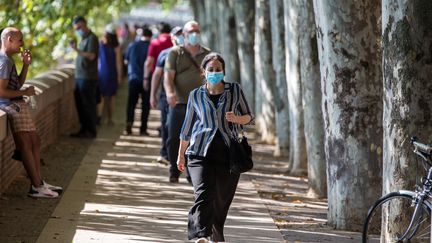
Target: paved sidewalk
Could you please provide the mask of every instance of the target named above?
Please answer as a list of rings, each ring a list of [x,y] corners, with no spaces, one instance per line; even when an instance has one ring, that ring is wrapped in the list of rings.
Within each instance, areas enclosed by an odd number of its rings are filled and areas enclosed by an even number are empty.
[[[38,239],[37,243],[64,242],[84,243],[89,242],[150,242],[154,243],[163,242],[187,242],[187,212],[193,201],[192,188],[183,177],[178,184],[168,183],[168,166],[156,162],[160,146],[160,139],[157,135],[156,129],[159,125],[157,111],[152,111],[149,126],[150,137],[120,135],[123,126],[102,126],[97,138],[92,144],[55,210]],[[264,203],[260,198],[248,175],[243,175],[241,180],[226,223],[225,232],[227,242],[239,243],[244,242],[284,242],[282,235],[274,223]],[[116,111],[124,111],[119,107]]]

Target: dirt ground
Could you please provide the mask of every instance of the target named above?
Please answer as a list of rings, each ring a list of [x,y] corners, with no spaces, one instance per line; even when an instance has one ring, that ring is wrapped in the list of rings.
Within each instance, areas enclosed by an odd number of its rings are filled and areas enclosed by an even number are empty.
[[[28,243],[35,242],[59,201],[59,199],[35,199],[27,197],[27,193],[29,189],[29,181],[24,172],[22,175],[18,176],[5,192],[0,197],[0,243]],[[44,178],[48,183],[62,186],[66,188],[74,174],[91,143],[91,140],[79,140],[70,138],[66,136],[60,138],[57,143],[47,148],[43,151],[42,156],[44,162],[41,166],[41,172]]]

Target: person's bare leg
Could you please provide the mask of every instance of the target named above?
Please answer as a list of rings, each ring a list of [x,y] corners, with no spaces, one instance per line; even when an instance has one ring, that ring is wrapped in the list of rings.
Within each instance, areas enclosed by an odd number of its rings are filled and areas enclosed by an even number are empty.
[[[108,109],[108,122],[112,124],[111,125],[113,124],[113,119],[114,107],[115,103],[114,105],[115,96],[112,96],[108,97],[108,105],[107,103]]]
[[[41,142],[39,137],[36,131],[31,131],[29,133],[32,143],[32,151],[35,164],[35,167],[38,174],[42,181],[42,176],[40,170],[41,151]]]
[[[33,154],[33,148],[32,139],[29,132],[16,132],[18,133],[14,133],[14,139],[17,146],[21,150],[22,160],[25,169],[30,179],[33,186],[38,187],[41,185],[41,178],[39,173],[38,172],[38,168],[36,168],[36,161]]]

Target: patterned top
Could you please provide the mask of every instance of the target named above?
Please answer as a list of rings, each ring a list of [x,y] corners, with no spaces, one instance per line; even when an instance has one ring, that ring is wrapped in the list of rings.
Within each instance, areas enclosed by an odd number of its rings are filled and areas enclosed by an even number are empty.
[[[19,90],[21,87],[19,79],[14,61],[5,54],[0,52],[0,79],[3,80],[7,80],[8,84],[7,89],[14,90]],[[7,98],[1,98],[0,96],[0,105],[8,105],[11,103],[11,99]]]
[[[224,91],[220,97],[216,108],[211,99],[205,85],[201,86],[190,93],[187,108],[185,119],[181,130],[180,139],[191,142],[185,154],[205,157],[210,144],[214,137],[217,131],[219,131],[226,145],[229,146],[230,142],[230,137],[234,136],[238,136],[239,126],[238,124],[234,124],[231,130],[224,114],[229,111],[233,111],[237,115],[250,115],[253,121],[253,116],[240,85],[236,83],[224,83],[225,87]],[[229,107],[232,98],[233,109]],[[231,89],[234,92],[231,94]]]

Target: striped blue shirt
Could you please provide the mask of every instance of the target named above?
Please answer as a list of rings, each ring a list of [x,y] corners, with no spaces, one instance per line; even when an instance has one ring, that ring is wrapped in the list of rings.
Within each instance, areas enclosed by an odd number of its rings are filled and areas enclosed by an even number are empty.
[[[252,122],[253,116],[240,85],[236,83],[224,83],[225,87],[223,93],[220,97],[216,108],[214,104],[211,100],[205,85],[199,87],[190,92],[187,106],[187,110],[180,135],[180,139],[186,141],[190,141],[189,146],[186,152],[187,155],[206,156],[210,144],[216,134],[217,131],[219,131],[226,145],[229,146],[230,138],[233,134],[238,137],[239,125],[234,123],[231,131],[229,125],[225,117],[225,113],[232,110],[237,115],[250,115]],[[233,109],[229,107],[232,98],[232,105]],[[233,90],[233,94],[231,94],[231,89]]]

